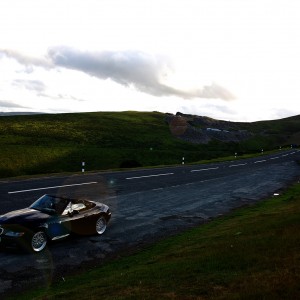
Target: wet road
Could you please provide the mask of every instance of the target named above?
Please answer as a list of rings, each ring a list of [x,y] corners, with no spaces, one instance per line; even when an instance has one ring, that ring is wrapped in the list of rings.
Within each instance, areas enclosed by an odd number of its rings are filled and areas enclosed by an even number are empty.
[[[106,259],[128,248],[134,248],[204,222],[219,215],[224,214],[237,207],[255,202],[274,193],[292,181],[300,178],[300,166],[296,161],[300,155],[299,150],[292,150],[254,159],[240,160],[215,164],[171,167],[167,168],[120,172],[110,172],[80,175],[51,177],[17,181],[0,181],[0,215],[11,210],[29,206],[33,201],[45,193],[76,197],[83,197],[108,204],[112,212],[112,218],[107,230],[103,236],[80,237],[72,238],[52,244],[43,253],[35,254],[26,254],[10,250],[1,250],[0,255],[0,295],[11,290],[21,289],[27,285],[31,286],[35,283],[46,287],[55,279],[64,280],[64,274],[90,264],[95,265],[103,263]]]

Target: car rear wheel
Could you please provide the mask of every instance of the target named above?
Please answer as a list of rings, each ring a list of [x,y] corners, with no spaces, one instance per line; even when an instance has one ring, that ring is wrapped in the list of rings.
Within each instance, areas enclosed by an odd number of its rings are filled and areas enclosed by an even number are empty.
[[[97,234],[101,235],[102,234],[105,232],[107,225],[107,224],[106,220],[104,216],[101,216],[97,219],[96,224],[96,230]]]
[[[44,231],[38,231],[33,234],[31,238],[31,248],[33,252],[41,252],[46,247],[47,243],[47,237]]]

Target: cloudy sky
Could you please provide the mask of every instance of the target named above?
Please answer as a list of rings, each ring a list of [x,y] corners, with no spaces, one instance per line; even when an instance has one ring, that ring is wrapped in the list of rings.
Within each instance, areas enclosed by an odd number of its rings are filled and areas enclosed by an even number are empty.
[[[150,0],[0,0],[0,112],[23,111],[56,112],[115,111],[133,110],[142,111],[180,112],[233,121],[250,121],[276,119],[300,114],[300,1],[296,0],[185,0]]]

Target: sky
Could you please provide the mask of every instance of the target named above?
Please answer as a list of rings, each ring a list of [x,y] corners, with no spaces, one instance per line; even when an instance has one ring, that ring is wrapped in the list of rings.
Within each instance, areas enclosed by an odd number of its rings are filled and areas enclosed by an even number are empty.
[[[18,112],[22,111],[56,113],[103,111],[156,111],[172,113],[180,112],[231,121],[254,121],[278,119],[300,114],[300,16],[300,1],[296,0],[171,0],[70,0],[0,0],[0,112]]]

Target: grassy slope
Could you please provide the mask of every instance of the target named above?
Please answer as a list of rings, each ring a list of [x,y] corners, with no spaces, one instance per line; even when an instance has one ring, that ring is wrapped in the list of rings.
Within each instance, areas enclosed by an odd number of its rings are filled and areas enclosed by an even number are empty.
[[[191,161],[199,160],[207,151],[201,146],[190,145],[172,137],[165,121],[165,115],[161,113],[147,113],[129,112],[117,113],[94,113],[45,115],[4,117],[0,118],[0,153],[1,157],[0,164],[0,177],[4,177],[20,175],[68,171],[72,172],[81,171],[81,162],[85,161],[87,170],[119,168],[123,161],[133,160],[144,166],[179,163],[184,155]],[[212,151],[206,158],[213,156]]]
[[[136,254],[116,260],[79,276],[66,278],[66,281],[47,288],[42,288],[19,296],[20,299],[89,299],[262,299],[300,299],[300,234],[300,184],[298,183],[281,195],[259,203],[249,208],[240,209],[228,216],[219,218],[207,224],[188,231],[175,237],[169,238]]]
[[[180,164],[184,155],[186,163],[232,155],[236,152],[240,154],[252,153],[273,148],[286,143],[295,143],[300,144],[299,136],[300,128],[299,116],[280,120],[250,123],[236,123],[237,127],[259,134],[263,131],[268,135],[257,135],[243,143],[225,143],[213,141],[207,145],[195,145],[183,142],[171,135],[168,125],[165,121],[165,114],[154,112],[150,113],[134,112],[98,112],[92,113],[45,115],[10,116],[0,118],[0,177],[61,172],[81,172],[81,161],[86,161],[86,170],[94,170],[118,168],[126,161],[134,161],[143,166],[148,166],[172,164]]]

